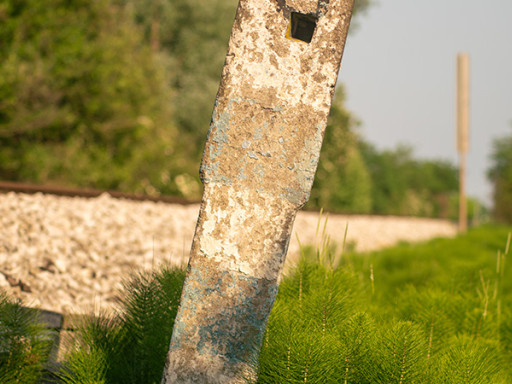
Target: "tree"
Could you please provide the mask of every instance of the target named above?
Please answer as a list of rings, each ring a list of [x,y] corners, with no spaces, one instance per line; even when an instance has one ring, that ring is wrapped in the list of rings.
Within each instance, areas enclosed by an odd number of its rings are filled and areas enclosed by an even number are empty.
[[[410,215],[444,217],[448,217],[450,211],[449,206],[451,194],[456,193],[458,186],[457,168],[447,161],[431,160],[419,160],[414,158],[412,149],[406,146],[400,146],[393,150],[380,151],[368,142],[361,141],[360,146],[362,155],[371,175],[372,185],[372,212],[379,214],[392,215]]]
[[[512,223],[512,135],[494,139],[493,143],[491,156],[492,164],[488,171],[488,177],[493,185],[493,216],[498,221],[508,223]]]
[[[202,152],[225,55],[227,43],[238,0],[98,0],[94,1],[76,0],[6,0],[0,3],[0,178],[5,179],[111,189],[154,194],[177,194],[198,200],[201,189],[197,168]],[[356,2],[356,14],[362,14],[370,5],[370,0],[360,0]]]
[[[109,1],[53,0],[42,2],[35,0],[9,1],[3,3],[0,13],[6,23],[0,30],[2,49],[0,53],[0,177],[15,180],[24,180],[153,193],[157,192],[178,193],[178,189],[169,173],[169,169],[178,174],[188,167],[180,153],[177,129],[172,125],[171,94],[166,76],[157,58],[144,43],[140,31],[124,8]]]
[[[171,86],[175,92],[173,101],[176,123],[180,130],[190,135],[193,145],[189,146],[194,152],[195,159],[199,161],[210,122],[213,107],[224,62],[227,45],[237,6],[239,0],[196,0],[192,2],[188,0],[124,0],[133,10],[135,19],[143,29],[146,43],[161,51],[168,66],[168,70],[171,74]],[[354,10],[355,20],[372,5],[372,0],[356,0]]]
[[[332,106],[326,131],[314,184],[308,208],[322,208],[332,211],[355,213],[368,213],[371,209],[371,182],[369,173],[361,155],[358,144],[360,139],[355,131],[358,122],[344,107],[344,98],[343,88],[339,86]]]

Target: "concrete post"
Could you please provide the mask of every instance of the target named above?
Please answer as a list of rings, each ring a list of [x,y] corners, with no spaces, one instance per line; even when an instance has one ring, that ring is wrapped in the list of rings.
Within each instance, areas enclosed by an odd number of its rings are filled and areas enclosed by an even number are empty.
[[[176,320],[162,383],[239,383],[255,380],[254,370],[269,314],[275,298],[296,213],[308,200],[315,173],[353,7],[353,0],[240,0],[232,32],[200,171],[204,192],[179,311]]]
[[[466,189],[466,156],[469,146],[469,54],[458,53],[457,58],[457,149],[459,153],[459,232],[464,233],[467,231],[467,212]]]

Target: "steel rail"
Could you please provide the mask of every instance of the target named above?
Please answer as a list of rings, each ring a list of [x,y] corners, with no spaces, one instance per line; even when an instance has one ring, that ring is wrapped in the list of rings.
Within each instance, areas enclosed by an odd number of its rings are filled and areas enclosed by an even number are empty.
[[[93,189],[87,188],[85,189],[73,187],[67,187],[55,185],[45,185],[20,182],[0,181],[0,194],[9,192],[31,194],[36,194],[38,193],[68,197],[94,198],[106,193],[114,198],[138,201],[144,201],[161,202],[171,204],[189,205],[198,203],[198,201],[192,201],[183,197],[162,195],[158,196],[153,196],[141,194],[136,194],[110,190]]]

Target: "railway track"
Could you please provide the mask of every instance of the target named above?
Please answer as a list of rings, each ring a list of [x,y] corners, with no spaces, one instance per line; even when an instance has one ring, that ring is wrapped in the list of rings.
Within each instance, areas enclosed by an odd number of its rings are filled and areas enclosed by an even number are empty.
[[[107,191],[66,188],[44,187],[32,184],[0,182],[0,288],[31,305],[62,313],[75,313],[94,308],[98,302],[104,310],[115,304],[115,293],[126,276],[140,269],[150,269],[162,263],[185,264],[188,260],[188,255],[198,217],[199,205],[181,198],[133,195]],[[456,226],[448,221],[434,219],[331,214],[325,222],[325,234],[338,244],[344,241],[345,228],[350,224],[345,242],[357,251],[364,252],[387,247],[402,241],[414,242],[442,236],[447,237],[456,235]],[[319,213],[300,211],[294,224],[294,230],[302,244],[319,244],[317,229]],[[295,237],[290,243],[288,261],[292,262],[300,253],[300,243]]]
[[[116,307],[123,280],[134,273],[166,263],[186,265],[200,206],[182,198],[163,196],[158,197],[121,193],[112,191],[44,186],[26,183],[0,182],[0,288],[26,305],[41,310],[48,328],[55,337],[74,337],[71,320],[78,314],[111,313]],[[349,224],[346,244],[361,252],[383,248],[401,241],[423,241],[435,237],[450,237],[457,233],[455,225],[445,220],[414,218],[332,214],[325,223],[325,234],[338,244],[344,241],[345,229]],[[294,232],[298,235],[290,243],[288,259],[289,265],[300,256],[299,237],[302,244],[320,244],[317,228],[319,219],[318,213],[300,211],[294,225]],[[56,340],[56,357],[65,352]]]
[[[192,201],[182,197],[176,196],[154,196],[128,193],[110,190],[86,189],[48,185],[45,185],[17,182],[0,181],[0,193],[6,193],[10,192],[30,194],[40,193],[58,196],[89,198],[94,198],[106,193],[115,198],[137,201],[145,201],[160,202],[172,204],[189,205],[198,203],[198,201]]]

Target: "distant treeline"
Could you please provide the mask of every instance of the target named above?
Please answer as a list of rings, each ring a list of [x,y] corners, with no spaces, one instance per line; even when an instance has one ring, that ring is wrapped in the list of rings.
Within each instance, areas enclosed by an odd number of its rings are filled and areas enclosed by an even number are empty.
[[[0,5],[0,179],[109,189],[150,194],[168,194],[200,199],[201,191],[198,169],[236,7],[237,0],[48,0],[5,0]],[[357,131],[358,121],[344,106],[343,89],[340,85],[332,109],[316,179],[308,207],[344,212],[454,217],[458,184],[456,168],[447,161],[419,161],[407,147],[382,152],[361,138]],[[369,0],[356,1],[356,20],[371,5]]]

